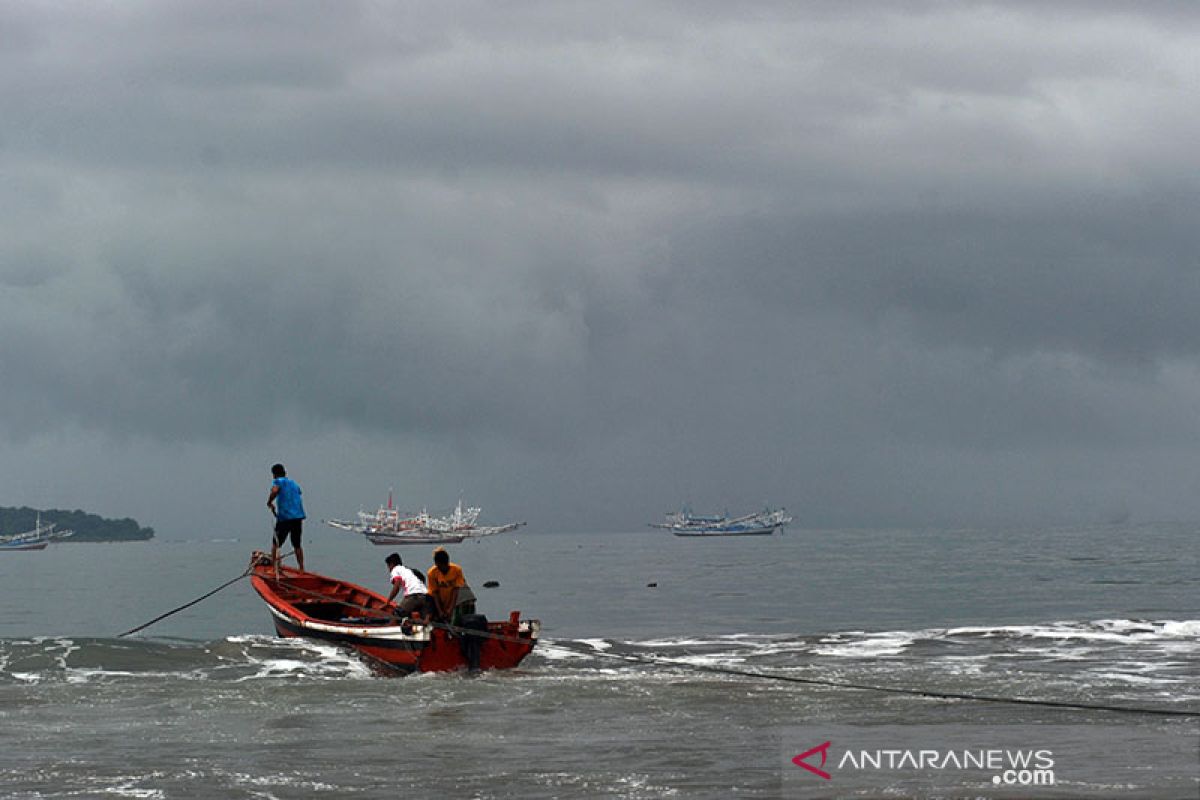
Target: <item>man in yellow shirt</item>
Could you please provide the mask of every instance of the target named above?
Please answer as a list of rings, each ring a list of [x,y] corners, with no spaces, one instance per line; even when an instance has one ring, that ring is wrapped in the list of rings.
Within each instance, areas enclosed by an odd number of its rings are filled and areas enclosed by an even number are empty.
[[[438,547],[433,551],[434,565],[428,570],[427,585],[428,596],[433,600],[435,619],[457,625],[457,615],[474,613],[474,596],[466,582],[464,574],[460,566],[451,562],[445,548]]]

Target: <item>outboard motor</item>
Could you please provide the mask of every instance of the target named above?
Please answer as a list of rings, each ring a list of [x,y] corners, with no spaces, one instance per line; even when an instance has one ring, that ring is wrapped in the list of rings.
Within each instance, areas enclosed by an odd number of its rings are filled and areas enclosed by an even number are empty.
[[[480,667],[480,656],[483,643],[483,638],[475,632],[486,634],[488,627],[487,617],[482,614],[466,614],[461,617],[459,625],[461,647],[469,669],[474,672],[479,671]]]

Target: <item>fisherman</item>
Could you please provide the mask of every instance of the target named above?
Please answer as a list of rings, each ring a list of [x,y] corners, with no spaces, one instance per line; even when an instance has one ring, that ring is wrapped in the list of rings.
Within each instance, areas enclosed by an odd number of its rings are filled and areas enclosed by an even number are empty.
[[[440,621],[456,625],[462,615],[475,613],[474,594],[466,583],[464,574],[460,566],[451,562],[447,550],[438,546],[433,552],[434,565],[428,570],[426,583],[429,594],[433,601],[435,617]]]
[[[406,619],[415,611],[426,617],[428,599],[425,582],[418,573],[403,565],[401,557],[398,553],[391,553],[384,560],[390,571],[391,590],[386,600],[390,605],[394,598],[402,592],[401,600],[396,606],[396,615]]]
[[[276,519],[272,543],[271,558],[274,567],[276,581],[279,577],[279,548],[290,536],[300,573],[305,571],[303,550],[301,546],[303,521],[306,517],[302,501],[302,490],[296,482],[288,477],[284,466],[280,463],[276,463],[271,468],[273,480],[268,499],[266,504]]]

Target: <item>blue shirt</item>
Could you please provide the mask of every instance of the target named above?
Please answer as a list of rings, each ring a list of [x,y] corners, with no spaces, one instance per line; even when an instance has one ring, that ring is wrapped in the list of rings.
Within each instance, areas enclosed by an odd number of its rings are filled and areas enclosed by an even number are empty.
[[[306,517],[301,497],[302,491],[298,484],[287,476],[273,479],[273,485],[279,488],[275,500],[277,510],[276,515],[277,520],[284,520],[305,519]]]

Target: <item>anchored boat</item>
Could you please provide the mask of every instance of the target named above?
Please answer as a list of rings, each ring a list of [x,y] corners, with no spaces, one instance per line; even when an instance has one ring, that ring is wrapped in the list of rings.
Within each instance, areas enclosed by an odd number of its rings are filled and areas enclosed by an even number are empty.
[[[45,549],[52,540],[66,538],[72,536],[74,532],[70,530],[55,531],[56,523],[41,524],[39,512],[36,520],[34,529],[22,533],[0,536],[0,551],[29,551]]]
[[[401,533],[379,532],[365,532],[366,538],[375,545],[385,546],[390,545],[421,544],[448,544],[461,543],[466,537],[462,535],[435,533],[427,533],[421,530],[413,530]]]
[[[329,642],[352,648],[372,662],[400,672],[436,672],[463,669],[509,669],[517,666],[536,644],[540,631],[540,621],[521,619],[518,611],[513,611],[505,622],[489,622],[479,614],[466,617],[461,627],[396,618],[385,597],[353,583],[280,565],[278,580],[269,558],[256,552],[250,574],[252,586],[269,607],[277,633],[284,637],[301,637]]]
[[[387,506],[381,506],[374,514],[359,510],[357,521],[339,520],[325,520],[326,524],[337,529],[365,535],[368,540],[377,545],[432,544],[459,543],[468,538],[477,538],[515,530],[523,526],[525,522],[518,522],[497,526],[481,526],[476,524],[481,511],[479,507],[464,507],[460,498],[456,507],[446,516],[434,516],[423,510],[418,513],[403,513],[393,505],[393,493],[389,492]]]
[[[769,509],[730,519],[727,515],[711,515],[707,516],[695,515],[686,507],[681,511],[667,514],[664,523],[651,523],[651,527],[667,529],[677,536],[690,537],[771,535],[780,530],[793,520],[782,508],[774,510]]]
[[[49,545],[49,538],[20,538],[20,534],[0,541],[0,551],[24,551],[43,550]]]

